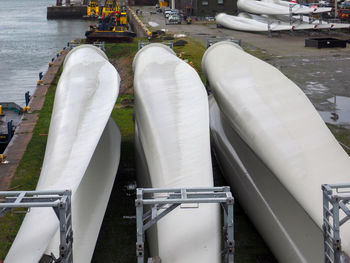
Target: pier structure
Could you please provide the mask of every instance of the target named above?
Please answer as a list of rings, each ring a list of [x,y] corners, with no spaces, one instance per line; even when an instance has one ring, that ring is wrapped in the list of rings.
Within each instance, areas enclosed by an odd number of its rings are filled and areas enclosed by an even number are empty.
[[[80,19],[85,15],[87,14],[87,4],[88,0],[56,0],[56,4],[55,6],[51,6],[47,8],[47,19]]]
[[[78,0],[74,1],[74,0],[73,1],[69,0],[56,0],[56,6],[69,6],[73,4],[78,5],[86,5],[88,4],[88,0]],[[65,2],[64,4],[62,3]]]

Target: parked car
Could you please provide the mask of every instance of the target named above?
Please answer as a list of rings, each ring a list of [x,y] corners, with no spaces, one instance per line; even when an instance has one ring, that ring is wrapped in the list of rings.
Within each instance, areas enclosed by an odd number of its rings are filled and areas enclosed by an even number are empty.
[[[168,17],[170,15],[171,11],[171,9],[165,9],[164,12],[163,12],[165,17]]]
[[[176,9],[172,10],[166,10],[164,13],[165,17],[167,18],[171,15],[179,15],[179,11]]]
[[[167,19],[166,24],[181,24],[181,17],[177,14],[172,14],[170,15],[169,15]]]

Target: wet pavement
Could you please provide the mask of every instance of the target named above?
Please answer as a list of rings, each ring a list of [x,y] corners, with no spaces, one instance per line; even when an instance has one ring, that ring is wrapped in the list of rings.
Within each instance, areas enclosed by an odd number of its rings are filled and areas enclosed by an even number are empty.
[[[325,122],[336,125],[340,125],[345,126],[349,129],[350,117],[350,97],[336,96],[329,99],[325,102],[324,101],[323,105],[326,105],[331,108],[330,110],[320,111],[319,112],[319,113]]]
[[[350,39],[350,30],[337,31],[307,32],[283,33],[274,37],[270,37],[265,33],[254,33],[242,32],[221,28],[217,28],[215,23],[171,25],[166,25],[163,14],[149,14],[151,9],[155,11],[153,7],[142,7],[142,20],[148,25],[150,29],[164,30],[168,32],[172,32],[177,35],[190,36],[205,45],[208,38],[233,38],[241,40],[243,48],[249,51],[259,51],[263,59],[277,68],[281,71],[301,88],[319,112],[324,120],[329,123],[350,127],[350,50],[349,43],[347,48],[329,48],[321,49],[305,47],[305,39],[312,37],[333,37],[341,39]],[[337,100],[337,104],[333,103],[333,97],[340,96]],[[334,118],[333,113],[336,114]]]
[[[328,123],[350,127],[350,70],[350,56],[346,55],[345,56],[333,55],[334,56],[311,57],[274,57],[269,63],[280,69],[283,73],[300,87],[308,97],[320,114],[324,121]]]

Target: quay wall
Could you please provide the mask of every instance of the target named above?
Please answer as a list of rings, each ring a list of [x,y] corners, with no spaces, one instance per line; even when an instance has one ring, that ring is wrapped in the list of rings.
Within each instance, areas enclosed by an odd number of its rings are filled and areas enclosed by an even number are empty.
[[[136,33],[137,37],[146,38],[151,36],[151,32],[148,29],[142,22],[138,17],[134,11],[129,7],[127,7],[127,11],[128,19],[129,22],[132,27],[133,31]]]
[[[70,49],[67,48],[59,53],[59,55],[49,67],[42,79],[37,85],[29,103],[30,110],[24,113],[20,122],[16,129],[13,137],[4,152],[6,162],[0,164],[0,191],[8,191],[13,177],[27,147],[32,137],[34,129],[39,117],[38,111],[40,111],[44,104],[46,94],[51,85],[54,81],[63,63],[66,56]]]

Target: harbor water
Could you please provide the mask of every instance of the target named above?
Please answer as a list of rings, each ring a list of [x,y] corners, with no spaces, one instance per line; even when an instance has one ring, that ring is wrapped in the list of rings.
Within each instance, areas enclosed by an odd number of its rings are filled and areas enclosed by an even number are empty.
[[[25,104],[24,95],[26,91],[34,92],[39,75],[39,72],[45,72],[51,59],[70,41],[74,39],[83,37],[92,21],[74,20],[46,20],[46,13],[47,7],[55,4],[57,0],[0,0],[0,102],[15,102],[22,106]]]

